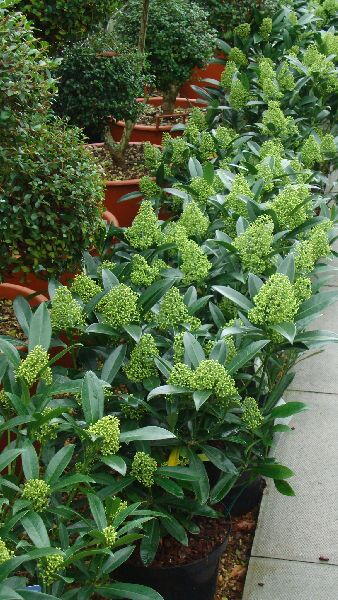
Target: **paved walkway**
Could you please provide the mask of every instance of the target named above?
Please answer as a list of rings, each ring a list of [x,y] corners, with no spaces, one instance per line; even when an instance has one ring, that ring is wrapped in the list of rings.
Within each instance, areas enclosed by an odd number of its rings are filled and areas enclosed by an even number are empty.
[[[292,418],[293,431],[282,436],[275,451],[279,462],[292,468],[296,474],[290,481],[296,492],[296,497],[285,497],[276,492],[273,483],[268,485],[264,494],[244,591],[243,600],[338,600],[338,344],[331,344],[323,351],[299,363],[296,376],[286,395],[286,401],[303,401],[311,409]],[[312,327],[338,332],[338,304],[328,309]],[[338,273],[330,281],[329,286],[338,288]],[[324,563],[319,557],[328,559]]]

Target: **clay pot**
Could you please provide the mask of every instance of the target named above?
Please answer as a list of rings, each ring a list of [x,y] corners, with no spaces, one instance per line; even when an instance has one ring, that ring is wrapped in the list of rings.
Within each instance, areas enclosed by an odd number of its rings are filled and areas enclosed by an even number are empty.
[[[180,96],[191,99],[196,99],[200,98],[199,94],[191,87],[193,85],[204,88],[207,87],[217,87],[213,84],[201,80],[206,79],[212,79],[218,81],[220,81],[223,72],[225,68],[225,64],[217,63],[212,62],[202,69],[197,67],[193,69],[190,79],[181,87],[180,92]],[[215,57],[225,60],[225,55],[221,53],[217,53]]]
[[[174,123],[165,125],[161,124],[161,117],[160,115],[154,125],[135,124],[135,125],[131,135],[130,141],[135,142],[144,142],[148,141],[154,144],[161,145],[163,133],[168,132],[175,137],[182,135],[182,131],[175,131],[171,132],[172,127]],[[110,128],[113,139],[120,142],[125,125],[125,121],[114,121],[112,118]],[[204,106],[204,104],[194,98],[190,100],[188,97],[182,98],[178,97],[175,106],[178,108],[187,109],[193,106]],[[146,102],[151,105],[161,107],[163,100],[162,96],[148,98]],[[145,98],[138,98],[137,102],[144,102]],[[183,123],[184,118],[182,118]]]
[[[27,287],[20,285],[12,283],[2,283],[0,286],[0,298],[14,300],[16,297],[21,296],[25,297],[33,307],[38,305],[48,300],[48,298],[41,294],[36,294],[36,291]]]
[[[48,294],[48,280],[45,272],[41,272],[41,278],[34,273],[27,273],[23,271],[19,271],[17,272],[12,272],[5,277],[7,283],[17,285],[20,287],[25,286],[43,294]],[[119,223],[115,215],[113,215],[110,211],[106,210],[101,217],[109,224],[113,224],[118,227]],[[63,285],[68,285],[74,277],[76,273],[64,273],[58,278]]]

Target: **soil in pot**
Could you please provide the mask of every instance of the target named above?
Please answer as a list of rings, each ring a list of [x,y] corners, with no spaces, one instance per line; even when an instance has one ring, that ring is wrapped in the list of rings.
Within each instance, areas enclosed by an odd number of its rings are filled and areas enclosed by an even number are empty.
[[[118,578],[129,582],[147,585],[160,593],[165,600],[186,600],[190,598],[197,600],[213,600],[216,592],[216,588],[219,560],[226,547],[229,530],[229,523],[224,519],[210,519],[201,517],[195,521],[200,526],[200,532],[196,535],[188,534],[189,546],[184,546],[170,537],[165,538],[155,560],[150,567],[144,567],[138,558],[138,554],[119,569]]]
[[[143,148],[143,144],[130,144],[126,151],[124,163],[119,165],[113,161],[110,153],[105,144],[93,144],[88,147],[97,159],[103,170],[105,178],[109,181],[128,180],[138,179],[147,174],[147,171],[144,164]]]
[[[13,309],[12,300],[0,298],[0,335],[3,335],[15,338],[21,340],[25,340],[26,338],[19,324],[18,323]]]

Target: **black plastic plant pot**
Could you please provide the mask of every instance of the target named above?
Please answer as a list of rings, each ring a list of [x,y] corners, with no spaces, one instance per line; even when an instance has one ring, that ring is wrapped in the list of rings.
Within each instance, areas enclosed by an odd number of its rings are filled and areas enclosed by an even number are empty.
[[[222,501],[225,507],[225,515],[229,514],[232,516],[241,516],[253,510],[260,502],[265,485],[264,479],[260,476],[250,483],[243,477],[239,479],[238,484],[234,486]]]
[[[211,552],[208,556],[196,561],[185,565],[166,567],[151,567],[135,566],[130,564],[124,565],[119,569],[118,578],[133,583],[137,583],[151,587],[162,595],[165,600],[210,600],[214,600],[215,595],[220,557],[224,552],[227,545],[228,537],[228,532],[225,541]]]

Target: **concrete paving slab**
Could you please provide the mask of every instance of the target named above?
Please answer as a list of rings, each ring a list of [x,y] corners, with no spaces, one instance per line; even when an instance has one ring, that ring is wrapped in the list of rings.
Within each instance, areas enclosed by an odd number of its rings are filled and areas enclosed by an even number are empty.
[[[306,412],[296,415],[290,424],[296,429],[281,438],[275,451],[278,461],[282,464],[289,467],[296,473],[289,481],[296,493],[296,497],[286,497],[277,492],[272,481],[268,485],[263,496],[260,514],[251,556],[260,557],[267,557],[318,563],[321,555],[329,558],[329,563],[338,565],[338,478],[337,474],[338,456],[338,395],[333,396],[322,394],[287,392],[285,400],[305,402],[311,409]],[[338,598],[338,579],[335,600]],[[294,600],[290,595],[287,600]],[[314,600],[311,595],[307,600]]]
[[[243,597],[243,600],[337,600],[338,578],[338,567],[334,565],[305,563],[263,558],[251,558],[250,564]]]
[[[293,390],[312,391],[325,393],[338,394],[338,344],[335,343],[319,349],[314,349],[301,357],[309,356],[305,360],[301,360],[294,368],[296,375],[290,387]],[[315,321],[308,329],[319,329],[333,331],[338,333],[338,301],[327,309],[324,314]],[[320,353],[312,354],[320,350]]]

